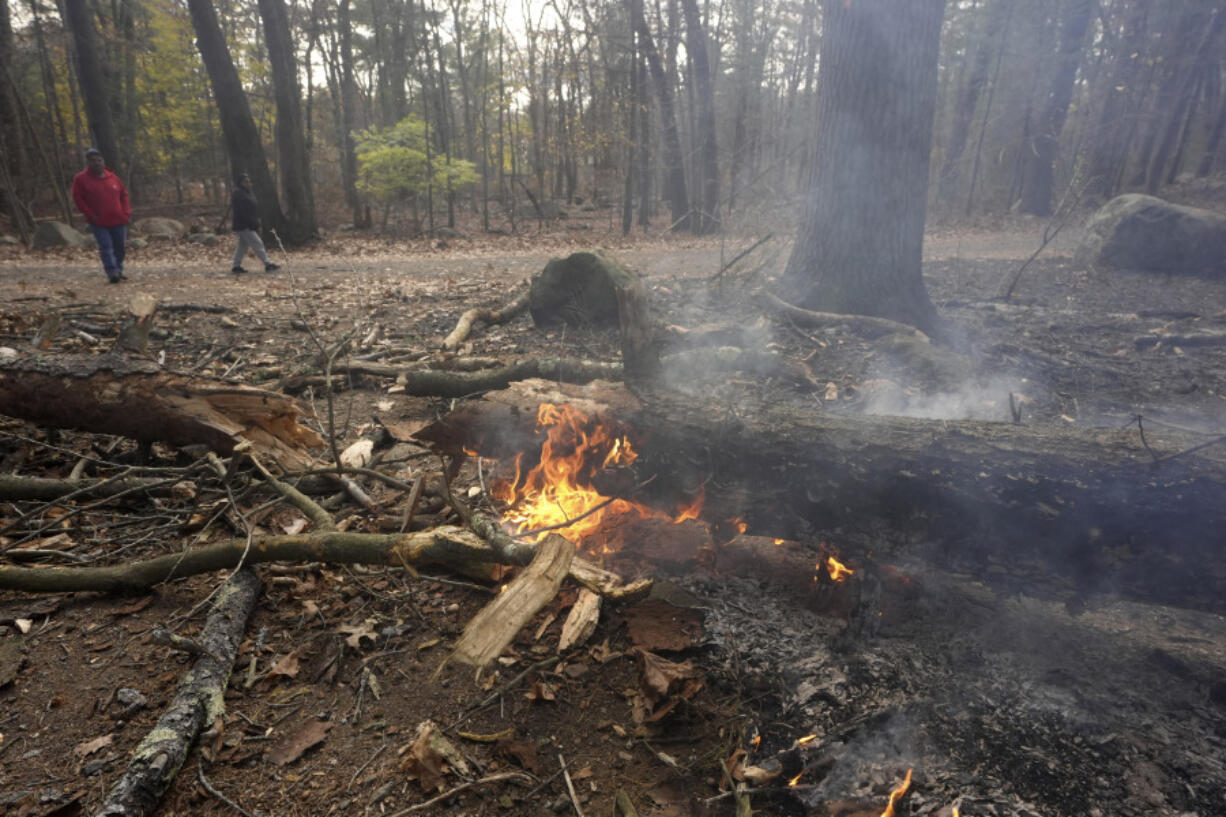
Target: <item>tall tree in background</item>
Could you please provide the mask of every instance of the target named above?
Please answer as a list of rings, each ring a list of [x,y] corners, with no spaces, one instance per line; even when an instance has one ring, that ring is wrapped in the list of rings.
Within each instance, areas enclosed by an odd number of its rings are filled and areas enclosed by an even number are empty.
[[[780,293],[794,304],[815,310],[878,316],[905,322],[929,332],[937,326],[937,315],[923,282],[921,266],[930,151],[937,90],[937,65],[944,0],[853,0],[826,0],[819,62],[818,115],[814,140],[816,148],[812,189],[793,252],[780,282]]]
[[[1055,166],[1061,143],[1061,136],[1067,119],[1078,69],[1083,57],[1086,34],[1096,4],[1094,0],[1066,0],[1060,30],[1056,62],[1045,104],[1040,115],[1038,130],[1024,155],[1020,212],[1046,217],[1051,214]]]
[[[276,100],[276,142],[278,154],[277,166],[285,203],[284,241],[292,245],[300,245],[318,237],[310,165],[301,107],[301,93],[297,78],[297,65],[287,12],[283,0],[259,0],[258,5],[264,28]]]
[[[120,156],[105,80],[105,76],[99,55],[97,36],[86,0],[63,0],[63,11],[66,24],[71,33],[76,57],[77,76],[93,142],[106,158],[109,166],[122,174],[125,158]]]
[[[0,212],[5,213],[23,241],[28,241],[33,229],[33,219],[18,187],[18,181],[28,166],[29,158],[25,139],[20,126],[19,111],[19,101],[8,69],[13,63],[13,39],[10,16],[7,2],[0,2],[0,186],[3,194],[0,198]]]
[[[210,0],[187,0],[199,51],[209,76],[218,111],[223,138],[233,177],[244,171],[249,174],[259,205],[261,220],[265,230],[276,230],[279,235],[286,233],[286,221],[280,206],[275,182],[269,170],[258,130],[252,116],[250,106],[219,24],[216,12]]]
[[[686,30],[686,37],[695,89],[697,113],[696,134],[699,145],[698,169],[701,206],[693,225],[695,233],[706,234],[718,231],[720,224],[720,174],[715,116],[715,100],[710,62],[708,54],[707,39],[696,0],[681,0]]]
[[[683,156],[677,122],[673,86],[644,15],[642,0],[626,0],[634,28],[638,36],[641,50],[646,60],[656,91],[663,141],[663,157],[665,168],[664,196],[669,201],[672,218],[671,230],[685,230],[691,227],[691,215],[684,170]]]

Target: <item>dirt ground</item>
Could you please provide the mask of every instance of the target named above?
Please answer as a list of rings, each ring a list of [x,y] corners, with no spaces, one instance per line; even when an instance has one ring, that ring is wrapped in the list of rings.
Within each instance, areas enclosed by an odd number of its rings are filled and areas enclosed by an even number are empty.
[[[742,815],[879,815],[910,768],[915,774],[897,814],[938,815],[1226,815],[1226,619],[1216,614],[1100,596],[1071,609],[1058,596],[956,563],[926,561],[875,520],[782,546],[809,564],[836,542],[840,557],[888,578],[874,634],[847,645],[847,606],[801,582],[756,574],[745,561],[696,557],[682,572],[629,558],[608,567],[659,580],[648,601],[606,605],[591,640],[559,657],[555,647],[577,588],[569,583],[484,676],[441,662],[463,629],[499,589],[443,572],[413,578],[402,570],[315,564],[264,569],[265,592],[249,624],[228,692],[224,728],[204,754],[194,750],[157,813],[165,815],[629,815]],[[23,349],[50,312],[64,315],[54,350],[82,354],[107,348],[131,294],[146,291],[164,305],[223,307],[224,311],[164,311],[149,353],[166,367],[271,386],[293,372],[317,372],[317,349],[351,333],[370,343],[360,351],[434,349],[466,308],[503,305],[552,257],[600,244],[645,277],[655,316],[674,326],[734,323],[771,351],[809,367],[801,384],[746,371],[709,387],[710,400],[737,388],[761,389],[829,411],[1008,421],[1014,404],[1025,423],[1120,427],[1143,420],[1221,436],[1226,421],[1226,280],[1077,270],[1070,261],[1077,231],[1066,231],[1023,270],[1013,298],[998,300],[999,286],[1039,247],[1043,224],[1017,221],[1004,230],[937,230],[926,243],[925,276],[934,301],[949,325],[950,358],[922,358],[931,376],[917,379],[914,351],[862,340],[844,330],[808,330],[760,315],[746,294],[779,268],[788,248],[776,239],[720,272],[759,237],[624,239],[591,226],[523,237],[399,241],[336,235],[307,251],[278,255],[282,271],[231,276],[229,238],[216,247],[157,245],[131,253],[125,284],[109,285],[89,250],[31,253],[0,247],[0,345]],[[0,592],[0,813],[25,817],[95,813],[193,659],[153,640],[156,627],[191,636],[201,628],[218,575],[171,582],[139,597]],[[56,564],[111,564],[159,555],[239,532],[235,511],[274,533],[297,524],[293,513],[241,495],[235,508],[222,501],[213,530],[184,525],[181,506],[130,496],[64,519],[55,503],[0,502],[0,549],[37,546],[66,554]],[[84,455],[91,475],[114,473],[136,447],[130,441],[74,432],[54,433],[0,417],[0,471],[26,476],[65,476]],[[616,362],[615,332],[534,328],[523,315],[507,325],[477,329],[461,353],[509,360],[549,355]],[[404,395],[393,382],[366,378],[335,394],[335,427],[342,447],[384,425],[433,420],[454,401]],[[415,760],[414,739],[429,720],[460,752],[437,777]],[[405,480],[439,466],[425,451],[401,444],[379,467]],[[654,700],[646,655],[676,662],[679,681]],[[404,492],[368,485],[384,516],[399,513]],[[461,495],[480,495],[483,477],[470,462],[456,481]],[[373,517],[343,504],[336,514],[360,531]],[[181,465],[179,452],[157,445],[152,466]],[[323,396],[305,392],[306,409],[324,417]],[[732,550],[772,532],[749,530]],[[729,768],[743,790],[729,791]]]

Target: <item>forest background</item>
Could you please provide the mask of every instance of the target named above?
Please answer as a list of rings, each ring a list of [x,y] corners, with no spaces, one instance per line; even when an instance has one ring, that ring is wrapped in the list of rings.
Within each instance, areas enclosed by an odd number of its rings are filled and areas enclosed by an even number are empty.
[[[0,3],[0,181],[4,230],[28,240],[37,217],[74,218],[67,191],[85,146],[97,145],[128,185],[140,216],[224,212],[233,175],[251,173],[267,226],[292,247],[343,225],[417,235],[462,221],[474,229],[512,232],[565,215],[565,206],[606,207],[625,233],[645,227],[711,233],[763,213],[792,212],[806,191],[813,162],[823,4],[816,0],[553,0],[516,6],[509,0],[6,0]],[[1220,173],[1226,99],[1223,0],[953,0],[945,4],[929,191],[929,218],[962,220],[1018,211],[1044,217],[1063,207],[1094,204],[1125,190],[1160,193],[1170,184]]]

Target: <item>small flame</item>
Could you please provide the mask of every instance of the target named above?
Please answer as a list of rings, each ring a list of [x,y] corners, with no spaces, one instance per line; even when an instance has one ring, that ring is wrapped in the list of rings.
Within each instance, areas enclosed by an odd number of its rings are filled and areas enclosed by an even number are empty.
[[[958,807],[954,806],[952,809],[952,817],[960,817],[960,811]]]
[[[760,734],[755,734],[751,741],[751,745],[754,750],[758,749],[761,742],[761,738]]]
[[[833,556],[829,556],[826,561],[826,569],[831,579],[835,582],[840,582],[845,580],[848,576],[853,575],[855,571],[847,567]]]
[[[785,540],[776,538],[777,539],[773,539],[773,544],[776,546],[781,546],[783,545]]]
[[[908,790],[910,786],[912,778],[912,769],[908,769],[904,780],[901,784],[891,792],[886,810],[882,812],[881,817],[896,817],[895,806],[902,797]]]
[[[806,745],[814,740],[818,737],[816,734],[811,734],[801,738],[797,740],[797,744],[802,746]]]
[[[795,787],[799,782],[804,773],[804,769],[802,769],[796,776],[789,780],[787,785],[790,787]]]

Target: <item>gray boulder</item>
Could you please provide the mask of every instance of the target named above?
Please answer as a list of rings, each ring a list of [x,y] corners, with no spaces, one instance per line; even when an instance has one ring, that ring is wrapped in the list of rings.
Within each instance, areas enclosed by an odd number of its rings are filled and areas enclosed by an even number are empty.
[[[84,235],[67,224],[57,221],[50,220],[38,222],[36,226],[32,244],[33,249],[43,249],[61,247],[87,247],[93,245],[92,237]]]
[[[149,239],[172,240],[177,240],[187,234],[187,227],[181,222],[175,219],[160,217],[149,217],[134,222],[132,226],[134,230],[144,235]]]
[[[1137,194],[1126,194],[1110,200],[1091,219],[1076,254],[1076,263],[1084,268],[1107,269],[1126,269],[1170,273],[1207,274],[1226,274],[1226,216],[1207,210],[1171,204],[1155,197]]]
[[[13,246],[21,243],[17,237],[9,234],[0,234],[0,245]]]
[[[215,235],[211,233],[192,233],[186,236],[186,240],[190,243],[207,246],[214,246],[220,243],[220,239]]]

